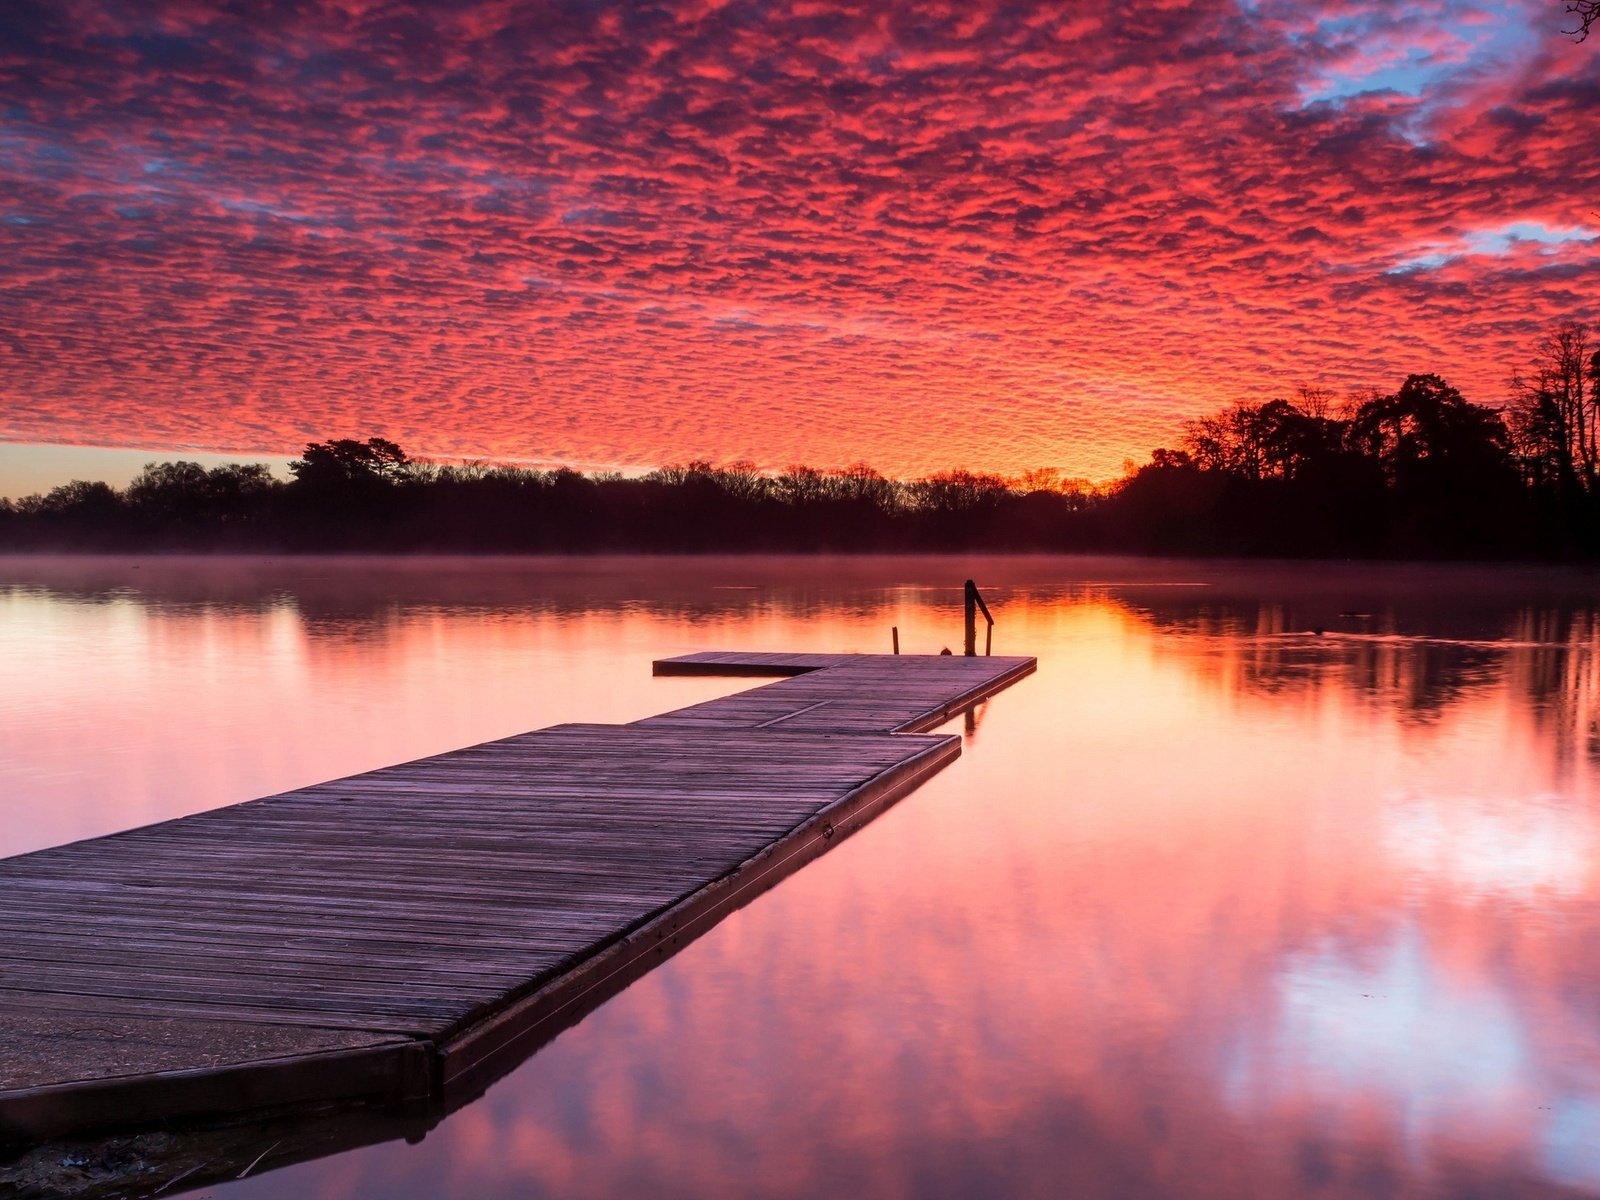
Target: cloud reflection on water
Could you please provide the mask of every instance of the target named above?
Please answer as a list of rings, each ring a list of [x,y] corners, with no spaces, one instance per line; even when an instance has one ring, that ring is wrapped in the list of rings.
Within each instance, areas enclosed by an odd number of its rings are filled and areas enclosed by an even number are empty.
[[[623,719],[688,701],[646,676],[649,657],[702,646],[873,647],[892,622],[919,648],[947,634],[965,568],[986,587],[1003,647],[1039,654],[1040,673],[989,703],[959,764],[600,1009],[415,1147],[365,1149],[217,1190],[219,1196],[819,1195],[1376,1196],[1595,1194],[1600,1178],[1592,1140],[1600,1107],[1594,792],[1595,622],[1588,580],[1494,572],[1096,564],[1051,560],[853,562],[837,576],[819,563],[710,560],[654,566],[294,566],[247,584],[197,578],[108,597],[103,578],[0,594],[54,650],[28,685],[82,716],[121,731],[115,770],[91,758],[80,770],[183,806],[283,774],[316,777],[559,719]],[[2,756],[9,766],[52,761],[15,737]]]

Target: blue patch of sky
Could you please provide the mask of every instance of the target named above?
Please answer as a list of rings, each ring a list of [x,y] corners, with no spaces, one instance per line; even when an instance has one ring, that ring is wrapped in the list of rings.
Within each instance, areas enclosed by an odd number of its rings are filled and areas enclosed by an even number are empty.
[[[1337,102],[1367,93],[1389,91],[1427,101],[1430,95],[1453,77],[1477,73],[1498,63],[1521,57],[1535,42],[1538,34],[1512,5],[1466,2],[1448,5],[1440,20],[1419,20],[1414,27],[1419,44],[1405,46],[1405,29],[1393,26],[1395,8],[1385,4],[1374,5],[1370,15],[1346,15],[1317,21],[1313,32],[1292,38],[1299,45],[1355,44],[1363,51],[1363,61],[1344,69],[1322,70],[1300,83],[1302,107],[1322,102]],[[1458,43],[1453,51],[1442,55],[1435,49],[1443,33]]]
[[[1552,246],[1574,241],[1588,242],[1600,236],[1600,232],[1579,226],[1567,227],[1552,227],[1536,221],[1516,221],[1495,230],[1478,231],[1468,235],[1467,242],[1471,253],[1502,254],[1509,252],[1517,242],[1533,241]]]
[[[1386,62],[1367,70],[1347,73],[1333,72],[1313,81],[1303,82],[1300,86],[1302,106],[1324,101],[1344,99],[1371,92],[1392,91],[1412,96],[1420,96],[1426,84],[1446,73],[1439,64],[1432,61],[1429,52],[1421,48],[1407,50],[1403,60]]]
[[[1403,261],[1384,273],[1390,275],[1405,275],[1439,268],[1449,262],[1455,256],[1439,252],[1431,252],[1418,255]]]
[[[1438,268],[1457,258],[1469,255],[1505,255],[1530,242],[1547,248],[1546,253],[1554,254],[1570,243],[1590,244],[1600,239],[1600,230],[1577,226],[1551,226],[1538,221],[1524,220],[1507,223],[1498,227],[1470,231],[1448,246],[1433,245],[1420,248],[1421,252],[1406,258],[1386,273],[1392,275],[1408,274]]]

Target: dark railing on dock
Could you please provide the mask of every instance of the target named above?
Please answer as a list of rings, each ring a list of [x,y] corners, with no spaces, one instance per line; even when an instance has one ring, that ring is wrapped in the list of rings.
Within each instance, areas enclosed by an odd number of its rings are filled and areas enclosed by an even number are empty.
[[[984,656],[990,656],[992,651],[992,632],[994,621],[973,579],[966,579],[965,584],[964,617],[965,638],[964,643],[964,655],[968,657],[976,656],[976,613],[981,610],[987,624]]]

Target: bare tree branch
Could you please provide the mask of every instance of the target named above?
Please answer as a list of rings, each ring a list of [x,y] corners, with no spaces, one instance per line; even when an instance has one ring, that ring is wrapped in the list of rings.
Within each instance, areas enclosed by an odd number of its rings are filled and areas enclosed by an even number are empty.
[[[1565,11],[1577,18],[1579,23],[1576,28],[1563,31],[1582,42],[1587,38],[1595,22],[1600,19],[1600,0],[1565,0]]]

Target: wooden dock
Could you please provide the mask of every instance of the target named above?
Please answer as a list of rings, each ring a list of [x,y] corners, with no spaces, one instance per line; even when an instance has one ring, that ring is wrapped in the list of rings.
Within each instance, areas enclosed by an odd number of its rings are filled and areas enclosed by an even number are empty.
[[[97,1127],[341,1103],[451,1103],[471,1097],[539,1044],[958,756],[960,738],[922,733],[1034,670],[1033,658],[710,653],[656,662],[657,674],[778,675],[779,682],[625,725],[561,725],[127,832],[0,860],[0,1005],[6,1044],[0,1067],[0,1142],[25,1143]]]

